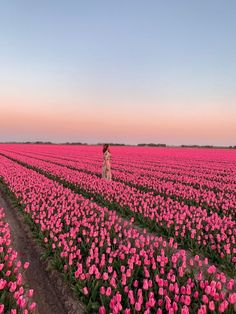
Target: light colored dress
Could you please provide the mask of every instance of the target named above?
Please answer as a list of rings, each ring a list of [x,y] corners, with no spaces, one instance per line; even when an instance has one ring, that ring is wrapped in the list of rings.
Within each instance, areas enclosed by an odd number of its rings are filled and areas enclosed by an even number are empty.
[[[102,177],[103,178],[104,178],[110,181],[111,179],[111,155],[109,151],[107,150],[104,154],[103,160]]]

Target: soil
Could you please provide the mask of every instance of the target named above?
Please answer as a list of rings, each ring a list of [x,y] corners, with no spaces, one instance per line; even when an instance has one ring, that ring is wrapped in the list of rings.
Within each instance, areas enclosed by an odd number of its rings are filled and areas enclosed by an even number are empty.
[[[27,261],[30,265],[24,276],[24,281],[34,292],[33,300],[37,303],[37,314],[80,314],[84,313],[84,307],[73,294],[73,292],[65,282],[60,273],[54,270],[49,270],[49,261],[42,261],[41,257],[42,249],[33,237],[28,225],[24,223],[22,215],[17,209],[12,206],[8,196],[5,195],[0,186],[0,207],[4,208],[5,215],[5,220],[9,225],[11,233],[12,245],[14,249],[18,252],[18,257],[21,261],[23,263]]]

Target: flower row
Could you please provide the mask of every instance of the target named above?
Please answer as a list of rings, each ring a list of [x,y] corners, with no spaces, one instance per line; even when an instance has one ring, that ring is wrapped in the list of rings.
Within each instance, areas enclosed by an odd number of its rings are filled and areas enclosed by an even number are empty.
[[[4,209],[0,207],[0,313],[8,313],[13,314],[20,313],[24,314],[33,313],[36,307],[36,303],[32,301],[33,291],[34,290],[26,288],[23,282],[22,277],[24,271],[28,268],[29,264],[30,263],[26,262],[22,265],[20,261],[17,256],[17,252],[13,248],[11,244],[11,236],[9,226],[5,221],[5,216]]]
[[[158,171],[150,166],[147,168],[130,169],[132,166],[125,165],[116,167],[113,164],[113,180],[119,181],[125,184],[134,186],[147,191],[153,191],[157,194],[161,194],[185,202],[185,203],[205,208],[209,211],[216,211],[221,216],[231,216],[234,220],[236,217],[236,183],[234,178],[234,183],[223,183],[222,178],[221,178],[220,182],[213,180],[206,180],[198,174],[198,177],[191,176],[191,171],[188,171],[186,175],[182,170],[179,173],[176,169],[170,173],[167,171]],[[101,169],[101,162],[96,164],[81,160],[71,160],[65,157],[59,157],[30,154],[30,153],[25,154],[18,151],[16,154],[12,153],[9,155],[24,158],[35,158],[44,161],[55,163],[63,166],[72,167],[76,169],[100,176]],[[218,173],[215,173],[215,178],[217,178]]]

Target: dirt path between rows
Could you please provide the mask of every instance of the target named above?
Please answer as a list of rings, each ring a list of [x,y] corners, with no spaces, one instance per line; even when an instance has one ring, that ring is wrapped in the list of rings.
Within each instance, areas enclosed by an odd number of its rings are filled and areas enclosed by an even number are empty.
[[[30,265],[24,276],[25,283],[29,285],[31,289],[34,289],[34,295],[33,299],[37,304],[37,314],[80,314],[84,313],[83,307],[78,301],[68,286],[63,281],[62,277],[57,271],[47,271],[48,262],[43,262],[40,258],[42,250],[32,237],[32,234],[28,226],[24,223],[22,215],[14,208],[12,206],[8,198],[1,189],[0,185],[0,207],[3,207],[6,216],[5,219],[9,224],[11,233],[12,245],[18,253],[18,256],[22,263],[28,261]]]

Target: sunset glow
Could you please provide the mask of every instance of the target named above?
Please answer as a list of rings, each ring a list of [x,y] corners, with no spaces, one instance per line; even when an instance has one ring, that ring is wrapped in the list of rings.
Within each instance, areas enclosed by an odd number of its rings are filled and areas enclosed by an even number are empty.
[[[234,38],[236,29],[235,13],[236,5],[234,1],[223,2],[210,0],[191,3],[185,1],[166,3],[159,1],[144,3],[133,1],[114,3],[104,1],[93,3],[71,1],[70,4],[55,1],[34,3],[13,1],[2,4],[0,15],[1,39],[0,76],[0,141],[33,141],[37,140],[59,142],[73,141],[93,143],[110,142],[133,144],[145,142],[163,143],[177,145],[184,144],[215,145],[236,145],[236,65],[235,61],[236,47]]]

